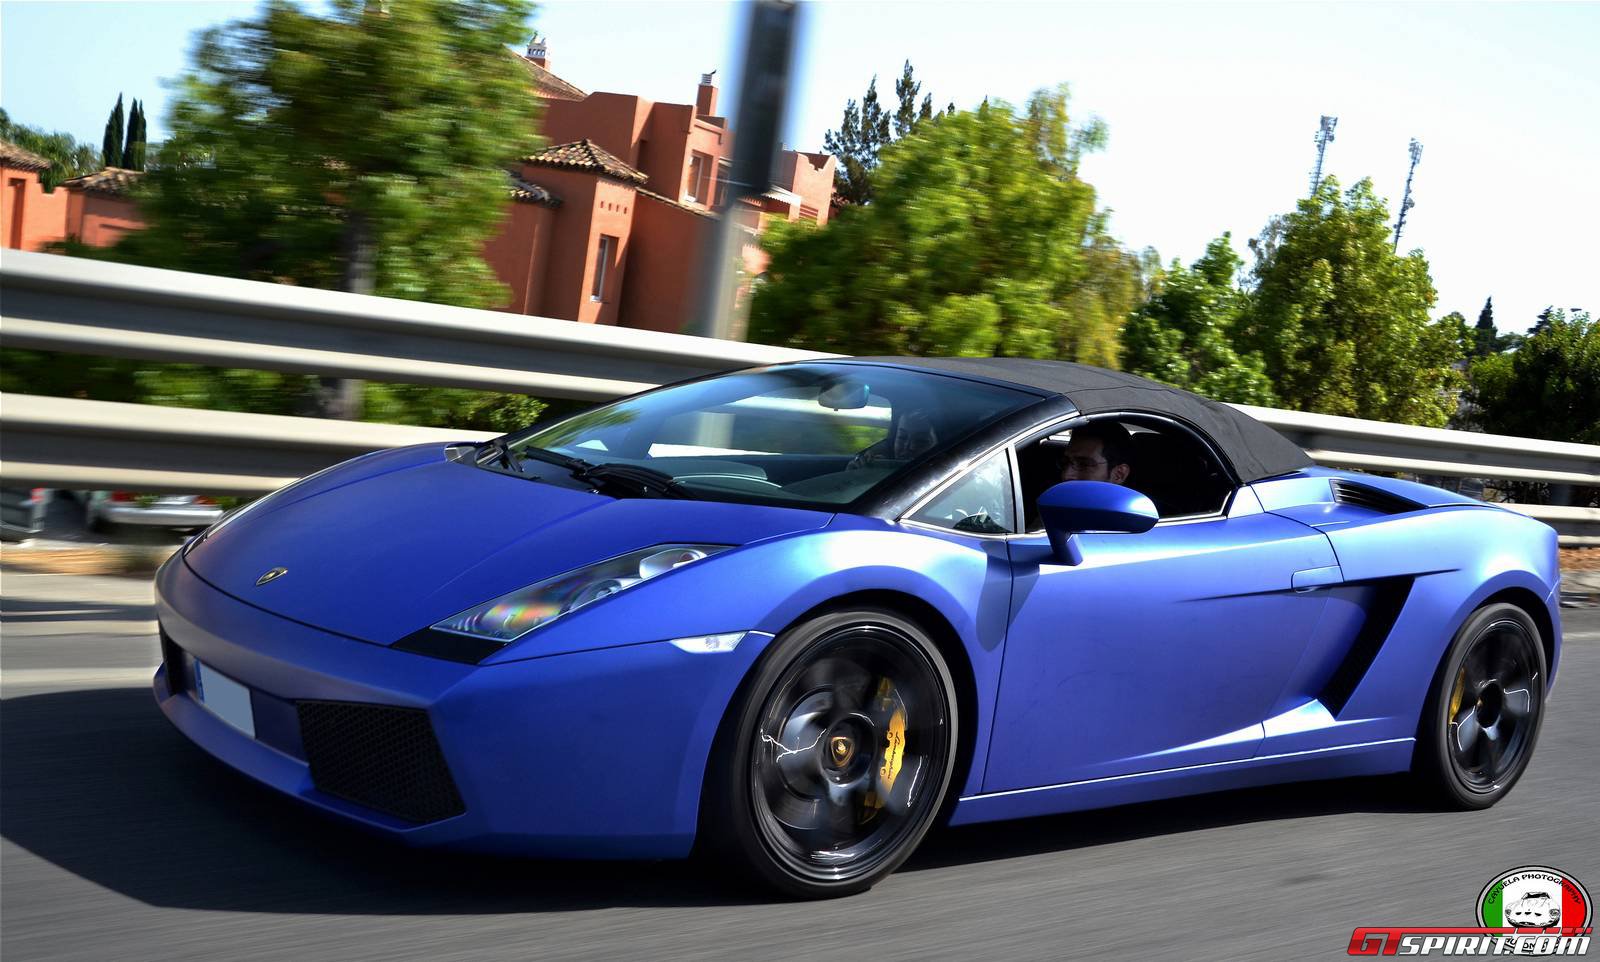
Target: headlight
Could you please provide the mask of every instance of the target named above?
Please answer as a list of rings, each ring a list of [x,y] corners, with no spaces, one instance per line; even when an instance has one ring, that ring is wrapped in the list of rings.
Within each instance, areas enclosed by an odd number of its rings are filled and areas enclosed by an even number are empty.
[[[470,609],[434,625],[434,629],[508,644],[532,630],[580,607],[610,596],[658,575],[728,549],[725,545],[672,544],[654,546],[564,573],[515,591]]]

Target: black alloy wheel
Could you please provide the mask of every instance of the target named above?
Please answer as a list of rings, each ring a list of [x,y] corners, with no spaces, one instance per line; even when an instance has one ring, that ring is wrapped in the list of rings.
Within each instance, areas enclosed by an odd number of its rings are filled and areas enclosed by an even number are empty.
[[[873,608],[829,613],[786,632],[765,652],[725,730],[726,764],[715,767],[708,785],[708,829],[758,878],[787,893],[807,897],[837,896],[864,890],[900,866],[938,817],[952,779],[957,743],[957,703],[952,677],[940,652],[920,627],[897,613]]]
[[[1502,603],[1482,607],[1470,616],[1455,637],[1436,676],[1424,716],[1416,768],[1441,790],[1445,800],[1458,808],[1488,808],[1505,795],[1525,770],[1533,751],[1543,717],[1547,666],[1537,627],[1522,608]]]

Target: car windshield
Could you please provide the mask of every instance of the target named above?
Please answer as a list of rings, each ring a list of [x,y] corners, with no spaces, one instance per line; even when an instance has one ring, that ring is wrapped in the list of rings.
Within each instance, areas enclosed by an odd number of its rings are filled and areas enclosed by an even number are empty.
[[[995,385],[890,367],[818,363],[776,367],[700,380],[612,403],[507,439],[506,456],[487,459],[506,469],[560,483],[597,465],[608,466],[590,477],[611,480],[654,479],[653,491],[695,498],[826,508],[844,506],[990,422],[1038,400],[1036,395]]]

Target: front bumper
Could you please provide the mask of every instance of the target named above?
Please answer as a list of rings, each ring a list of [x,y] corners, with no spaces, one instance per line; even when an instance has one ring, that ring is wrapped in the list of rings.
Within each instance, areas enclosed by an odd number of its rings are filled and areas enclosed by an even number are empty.
[[[694,841],[706,761],[725,708],[769,637],[751,633],[732,653],[689,654],[661,641],[486,665],[463,665],[339,636],[275,616],[217,590],[194,574],[178,555],[156,577],[156,605],[166,660],[153,681],[154,694],[164,714],[184,734],[223,763],[324,812],[407,843],[531,855],[576,857],[666,858],[687,855]],[[303,703],[382,706],[426,719],[460,801],[458,813],[420,821],[352,801],[317,784],[302,735]],[[251,737],[207,709],[194,693],[192,659],[249,687],[257,733]]]

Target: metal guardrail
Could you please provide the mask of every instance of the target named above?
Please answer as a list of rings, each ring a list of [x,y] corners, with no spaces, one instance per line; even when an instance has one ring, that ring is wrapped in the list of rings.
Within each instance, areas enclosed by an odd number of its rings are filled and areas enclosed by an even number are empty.
[[[799,350],[277,285],[7,250],[0,266],[0,340],[5,346],[599,400],[609,399],[677,379],[746,366],[828,356]],[[361,451],[426,441],[479,439],[482,433],[0,394],[4,455],[0,472],[9,484],[257,494]],[[1325,466],[1600,486],[1600,446],[1451,431],[1240,405],[1240,409],[1282,432]],[[1600,543],[1600,509],[1553,506],[1511,506],[1558,527],[1567,543]]]
[[[480,441],[493,435],[483,432],[192,409],[0,393],[1,450],[0,473],[8,485],[261,495],[330,465],[377,449],[431,442]]]
[[[172,362],[181,362],[591,400],[611,399],[668,382],[733,368],[824,356],[814,352],[448,306],[7,250],[0,265],[0,336],[6,346]]]

